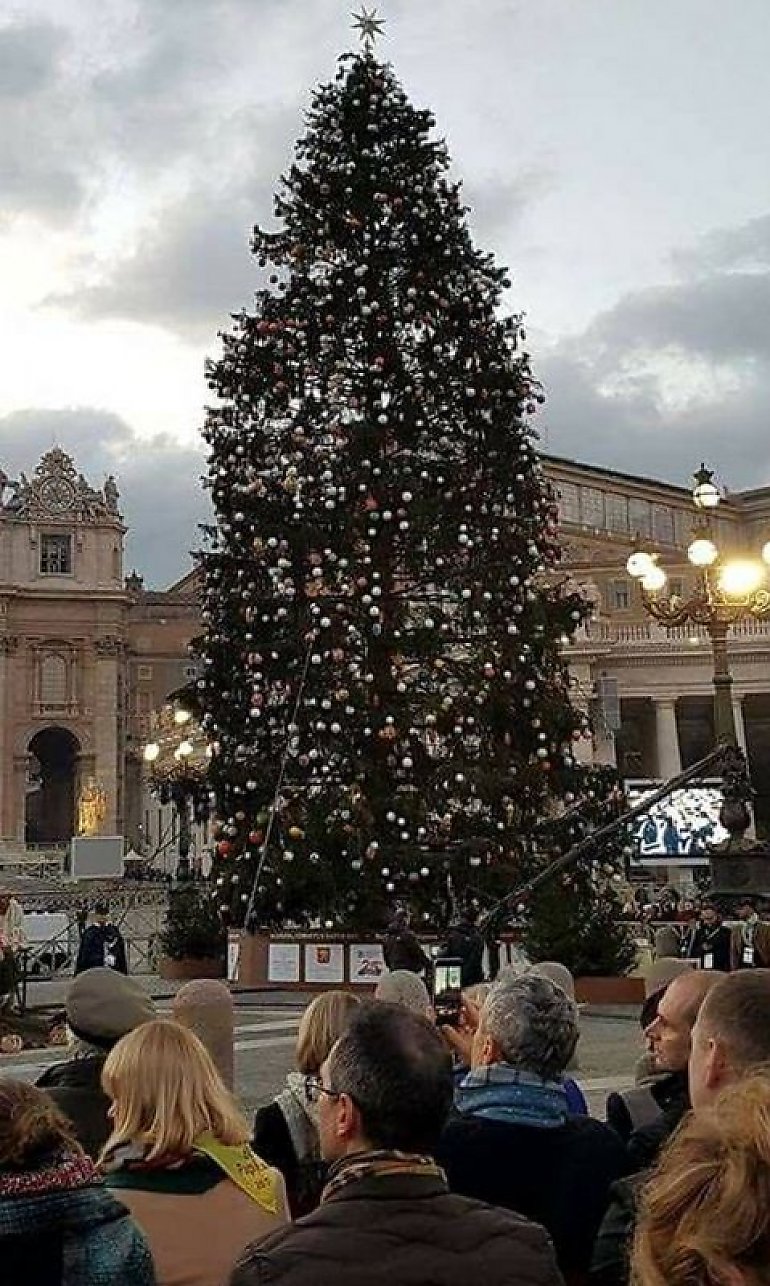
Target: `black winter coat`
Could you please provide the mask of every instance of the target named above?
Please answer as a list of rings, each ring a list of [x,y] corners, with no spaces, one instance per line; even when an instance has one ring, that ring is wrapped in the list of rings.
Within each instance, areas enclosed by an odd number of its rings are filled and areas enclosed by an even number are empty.
[[[661,1108],[660,1115],[651,1123],[635,1130],[628,1139],[627,1150],[628,1173],[636,1173],[652,1166],[666,1141],[676,1128],[690,1107],[687,1071],[672,1073],[651,1088]]]
[[[687,935],[683,948],[684,957],[698,960],[698,967],[703,969],[705,960],[710,960],[710,968],[717,971],[729,972],[731,968],[731,950],[732,938],[731,931],[726,925],[719,925],[714,928],[709,928],[704,925],[699,925]]]
[[[563,1286],[551,1245],[543,1229],[510,1213],[450,1194],[443,1180],[433,1175],[405,1175],[363,1177],[340,1189],[313,1213],[248,1248],[231,1277],[231,1286],[389,1286],[468,1286],[482,1280],[485,1286]]]
[[[111,1131],[111,1124],[107,1114],[111,1103],[101,1087],[101,1074],[107,1054],[58,1063],[48,1067],[35,1083],[45,1089],[74,1127],[77,1140],[92,1159],[97,1158]]]
[[[384,940],[383,954],[386,965],[390,971],[407,970],[419,974],[430,971],[431,965],[430,959],[423,950],[414,932],[406,927],[393,930],[389,929]]]
[[[594,1248],[589,1279],[591,1286],[627,1286],[630,1275],[630,1258],[640,1192],[650,1176],[647,1171],[619,1181],[611,1186],[609,1205],[601,1225]]]
[[[285,1181],[288,1204],[292,1218],[296,1219],[309,1213],[318,1206],[328,1167],[321,1161],[299,1161],[285,1117],[278,1104],[274,1102],[258,1109],[255,1115],[251,1146],[260,1158],[280,1171]]]
[[[474,925],[466,921],[461,921],[449,928],[444,949],[447,956],[460,959],[462,963],[461,982],[463,988],[484,982],[483,963],[484,941],[482,935]]]
[[[445,1170],[451,1190],[514,1211],[542,1225],[551,1236],[560,1268],[566,1279],[577,1279],[589,1269],[593,1244],[608,1203],[610,1185],[625,1174],[626,1160],[624,1146],[610,1128],[587,1116],[570,1116],[563,1126],[548,1129],[454,1113],[450,1119],[436,1151],[436,1160]]]
[[[95,924],[88,927],[82,935],[74,973],[78,974],[94,967],[110,967],[127,975],[128,971],[124,940],[118,929],[113,925],[99,925]]]

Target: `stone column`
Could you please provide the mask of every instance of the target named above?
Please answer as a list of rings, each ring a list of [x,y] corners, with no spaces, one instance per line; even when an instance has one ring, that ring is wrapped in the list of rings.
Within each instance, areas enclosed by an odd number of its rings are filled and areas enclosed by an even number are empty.
[[[736,739],[739,747],[745,755],[748,755],[743,707],[743,696],[738,696],[733,694],[732,699],[733,715],[736,732]]]
[[[676,715],[676,702],[674,698],[659,698],[654,698],[656,721],[657,765],[658,776],[665,781],[679,774],[682,769]]]
[[[743,705],[744,696],[732,694],[733,717],[738,747],[742,750],[748,762],[749,759]],[[746,837],[751,840],[756,840],[756,829],[753,806],[749,808],[752,820],[746,832]]]
[[[575,706],[589,717],[590,714],[590,702],[589,695],[592,689],[591,664],[576,664],[570,661],[569,668],[570,676],[574,683],[571,695]],[[595,738],[581,736],[578,740],[571,742],[571,750],[577,763],[586,766],[591,766],[595,760]]]
[[[94,773],[98,782],[105,791],[107,807],[102,832],[106,835],[117,835],[118,773],[118,746],[117,742],[118,714],[118,668],[121,663],[122,642],[118,637],[108,636],[95,640],[96,659],[94,685],[93,725]]]
[[[14,823],[14,782],[12,764],[12,750],[10,735],[12,730],[11,701],[13,685],[10,679],[10,657],[16,646],[16,639],[4,634],[0,638],[0,840],[16,838]]]

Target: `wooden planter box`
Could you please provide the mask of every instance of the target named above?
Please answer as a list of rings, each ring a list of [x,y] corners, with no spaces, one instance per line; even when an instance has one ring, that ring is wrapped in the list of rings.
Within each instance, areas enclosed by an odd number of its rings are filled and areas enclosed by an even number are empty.
[[[644,981],[642,977],[624,976],[622,977],[581,977],[576,979],[575,985],[577,1002],[595,1005],[621,1005],[642,1004],[644,1000]]]
[[[207,958],[197,959],[190,957],[177,960],[163,955],[159,957],[158,970],[162,979],[185,981],[203,978],[210,979],[218,979],[225,977],[225,964],[220,958]]]

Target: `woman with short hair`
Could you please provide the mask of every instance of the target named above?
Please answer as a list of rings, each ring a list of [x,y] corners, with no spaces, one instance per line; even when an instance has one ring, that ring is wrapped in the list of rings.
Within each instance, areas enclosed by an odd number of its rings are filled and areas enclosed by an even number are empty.
[[[764,1286],[770,1282],[770,1079],[765,1070],[732,1083],[711,1106],[692,1112],[671,1139],[643,1191],[632,1258],[632,1281],[638,1286]]]
[[[289,1072],[284,1088],[272,1103],[256,1111],[251,1145],[258,1154],[280,1170],[284,1178],[292,1217],[297,1218],[315,1209],[319,1202],[327,1168],[321,1158],[318,1134],[317,1104],[308,1098],[305,1084],[308,1076],[316,1077],[335,1043],[346,1030],[351,1017],[359,1003],[357,995],[336,988],[316,996],[305,1009],[299,1027],[295,1052],[296,1070]]]
[[[144,1237],[125,1209],[106,1189],[94,1165],[76,1141],[68,1121],[44,1091],[30,1084],[0,1077],[0,1280],[10,1286],[149,1286],[155,1286],[152,1258]]]
[[[152,1251],[158,1286],[224,1286],[243,1247],[279,1227],[287,1218],[284,1184],[280,1175],[252,1152],[248,1145],[248,1126],[203,1044],[192,1032],[173,1021],[158,1020],[144,1024],[121,1039],[107,1057],[101,1081],[111,1104],[112,1132],[100,1156],[109,1188],[125,1203],[146,1235]]]

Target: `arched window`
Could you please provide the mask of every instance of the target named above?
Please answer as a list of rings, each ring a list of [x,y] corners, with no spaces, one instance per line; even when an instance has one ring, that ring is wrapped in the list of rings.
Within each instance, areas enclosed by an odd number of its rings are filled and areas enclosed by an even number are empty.
[[[67,660],[63,655],[56,653],[50,653],[42,656],[40,668],[40,703],[46,707],[65,707],[68,699],[68,665]]]

